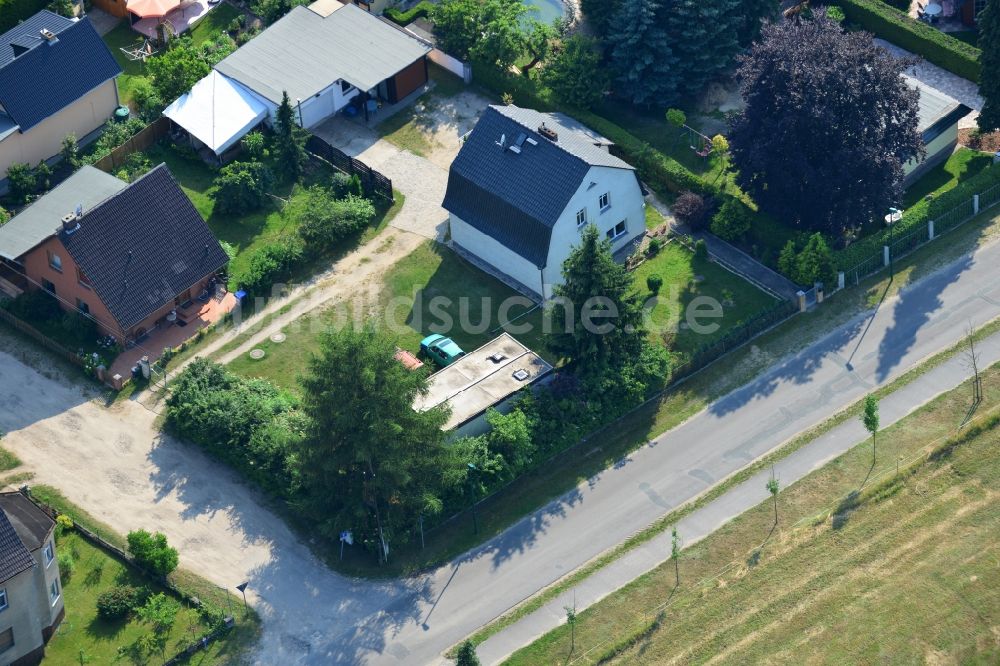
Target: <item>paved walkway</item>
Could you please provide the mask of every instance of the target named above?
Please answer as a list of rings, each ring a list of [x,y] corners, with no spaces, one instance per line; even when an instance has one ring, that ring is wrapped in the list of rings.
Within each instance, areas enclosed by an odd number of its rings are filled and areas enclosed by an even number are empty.
[[[958,125],[960,129],[975,127],[978,115],[983,106],[984,102],[978,91],[978,85],[929,62],[910,52],[882,39],[875,39],[876,43],[885,48],[897,58],[920,58],[920,63],[910,69],[906,73],[928,86],[938,90],[971,108],[973,112],[961,119]]]
[[[91,23],[99,35],[103,36],[115,28],[122,19],[112,15],[97,7],[93,7],[86,13]]]
[[[671,549],[671,533],[665,532],[631,551],[579,584],[567,590],[539,609],[485,641],[476,651],[484,664],[498,663],[515,651],[565,622],[565,607],[576,603],[577,610],[581,611],[668,560]],[[732,519],[770,498],[765,485],[771,474],[771,470],[763,470],[678,522],[677,527],[687,549]],[[959,354],[880,401],[880,416],[883,430],[939,395],[967,381],[971,374],[964,357]],[[773,471],[784,489],[870,437],[858,419],[852,419],[834,428],[778,462]],[[983,368],[1000,361],[1000,332],[978,344]],[[881,461],[873,475],[891,470],[892,462]],[[829,500],[831,504],[840,498],[831,496]]]

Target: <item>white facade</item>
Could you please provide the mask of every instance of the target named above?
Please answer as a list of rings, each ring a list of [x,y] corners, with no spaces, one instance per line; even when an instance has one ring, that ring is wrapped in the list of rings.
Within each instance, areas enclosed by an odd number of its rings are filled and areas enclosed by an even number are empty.
[[[645,212],[642,194],[634,170],[592,165],[581,184],[552,228],[546,263],[541,269],[533,263],[455,215],[450,214],[450,231],[453,242],[504,274],[546,299],[552,296],[554,286],[563,283],[562,266],[574,247],[579,244],[580,234],[587,224],[595,225],[603,238],[610,239],[615,253],[645,233]],[[578,224],[578,213],[583,220],[583,224]],[[607,198],[606,205],[602,205],[605,194]]]
[[[301,101],[298,105],[302,111],[296,110],[296,120],[300,120],[300,125],[307,129],[312,127],[338,112],[354,97],[361,93],[358,89],[345,82],[338,80],[316,95]],[[296,100],[291,100],[295,104]]]

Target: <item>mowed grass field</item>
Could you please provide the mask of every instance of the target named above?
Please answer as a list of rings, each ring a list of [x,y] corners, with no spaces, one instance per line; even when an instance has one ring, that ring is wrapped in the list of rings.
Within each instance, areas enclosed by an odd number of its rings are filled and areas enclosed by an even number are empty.
[[[870,441],[861,445],[778,494],[779,527],[767,538],[774,522],[773,505],[768,500],[681,553],[680,586],[676,588],[673,563],[659,567],[579,615],[573,654],[565,625],[514,655],[507,663],[644,664],[689,663],[1000,663],[1000,428],[990,419],[1000,413],[1000,371],[993,367],[986,377],[986,399],[977,412],[988,429],[969,438],[959,428],[971,404],[969,385],[947,393],[879,436],[877,465],[872,478],[857,494],[871,466]],[[943,453],[926,455],[949,439],[961,442]],[[902,472],[895,474],[895,465],[902,456]]]

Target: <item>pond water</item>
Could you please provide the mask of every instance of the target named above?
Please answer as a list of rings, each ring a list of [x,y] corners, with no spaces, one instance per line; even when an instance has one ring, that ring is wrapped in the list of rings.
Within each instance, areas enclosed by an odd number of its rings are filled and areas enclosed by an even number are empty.
[[[562,17],[566,11],[562,0],[523,0],[526,5],[535,11],[529,13],[531,17],[536,19],[545,24],[551,24],[554,20]]]

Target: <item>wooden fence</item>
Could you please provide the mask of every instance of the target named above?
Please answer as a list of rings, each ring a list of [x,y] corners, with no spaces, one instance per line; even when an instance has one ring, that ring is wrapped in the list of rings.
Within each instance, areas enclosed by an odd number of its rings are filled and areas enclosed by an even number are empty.
[[[74,365],[83,368],[85,363],[80,357],[59,343],[44,334],[26,322],[20,319],[1,307],[0,310],[0,319],[10,325],[15,329],[34,339],[42,345]]]
[[[99,169],[112,174],[123,166],[128,156],[133,153],[146,150],[169,133],[171,121],[165,117],[161,117],[151,123],[113,150],[106,156],[95,162],[93,166]]]
[[[348,155],[316,135],[311,135],[307,142],[306,147],[308,151],[330,163],[336,168],[348,174],[358,176],[366,195],[378,195],[390,201],[394,200],[391,180],[362,162]]]

